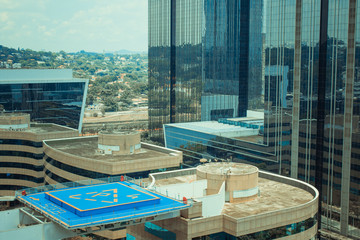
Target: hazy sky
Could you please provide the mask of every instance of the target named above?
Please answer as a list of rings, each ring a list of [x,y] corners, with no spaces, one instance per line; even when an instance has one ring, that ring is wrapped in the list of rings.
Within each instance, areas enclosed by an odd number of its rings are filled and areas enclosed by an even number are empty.
[[[0,45],[16,48],[28,48],[36,50],[76,52],[81,50],[98,52],[125,49],[143,51],[147,51],[147,4],[148,0],[0,0]]]

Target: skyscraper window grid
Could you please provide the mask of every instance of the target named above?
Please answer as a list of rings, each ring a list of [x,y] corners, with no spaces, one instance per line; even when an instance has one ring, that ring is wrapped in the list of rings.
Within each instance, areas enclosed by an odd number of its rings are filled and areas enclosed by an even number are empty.
[[[239,2],[231,1],[222,4],[204,0],[202,31],[204,36],[202,56],[202,88],[201,102],[196,104],[201,110],[201,117],[195,121],[203,120],[203,124],[181,123],[193,120],[183,118],[165,125],[165,141],[168,147],[184,150],[184,163],[195,164],[202,158],[238,161],[256,164],[264,164],[268,170],[297,178],[315,184],[317,174],[321,177],[317,180],[322,186],[322,227],[340,232],[345,235],[359,235],[359,230],[349,225],[358,226],[357,207],[359,200],[359,165],[358,142],[359,106],[358,102],[359,34],[359,3],[355,1],[310,0],[244,1]],[[259,136],[239,137],[232,135],[227,137],[207,128],[211,120],[220,124],[241,125],[243,120],[232,117],[250,117],[249,110],[263,112],[263,130],[259,127]],[[218,47],[223,37],[218,30],[223,26],[241,33],[244,26],[248,26],[248,42],[238,41],[242,47],[235,55],[227,55],[225,48]],[[241,56],[245,56],[248,64],[247,71],[240,71],[232,84],[228,85],[226,79],[221,77],[227,72],[226,67],[234,63],[240,68]],[[206,94],[224,91],[231,86],[234,90],[239,85],[239,91],[234,99],[228,95],[209,98]],[[320,56],[320,34],[322,30],[328,31],[323,39],[326,55]],[[232,109],[239,109],[245,105],[245,115],[232,115]],[[234,14],[226,10],[226,5],[239,7]],[[325,74],[320,75],[320,62],[325,62]],[[176,72],[175,77],[183,70],[175,63]],[[180,100],[176,98],[175,107],[181,108]],[[247,7],[250,16],[241,15]],[[208,52],[216,52],[216,57],[209,57]],[[213,113],[210,118],[205,117],[208,111]],[[316,150],[321,142],[321,152]],[[351,38],[356,42],[352,48]],[[177,85],[178,91],[182,91],[181,86]],[[323,125],[317,124],[323,118]],[[350,55],[355,61],[348,60]],[[158,141],[162,139],[160,131]],[[259,160],[266,157],[268,161]],[[222,56],[227,56],[224,62]],[[321,22],[322,17],[327,20]],[[224,70],[217,73],[217,69]],[[320,88],[324,82],[324,89]]]

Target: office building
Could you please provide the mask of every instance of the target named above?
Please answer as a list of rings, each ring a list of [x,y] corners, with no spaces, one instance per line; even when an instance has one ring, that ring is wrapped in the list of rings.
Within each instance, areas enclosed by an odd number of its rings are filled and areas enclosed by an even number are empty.
[[[22,113],[2,113],[0,117],[0,201],[14,201],[15,191],[26,188],[33,188],[48,185],[61,184],[67,182],[73,182],[107,178],[127,175],[139,180],[147,178],[150,172],[155,172],[169,168],[178,167],[182,162],[182,152],[140,142],[140,132],[125,132],[103,131],[98,136],[78,137],[78,130],[54,124],[37,123],[30,123],[30,115]],[[109,239],[118,239],[126,236],[126,230],[102,231],[96,234]]]
[[[14,196],[14,191],[24,188],[41,186],[45,184],[44,175],[44,162],[43,158],[44,154],[43,144],[43,140],[48,139],[69,138],[78,136],[78,131],[70,128],[54,124],[38,123],[30,123],[30,115],[22,113],[5,113],[0,115],[0,196]]]
[[[0,175],[0,182],[1,188],[0,196],[14,195],[14,191],[26,187],[35,187],[46,184],[54,184],[124,175],[136,178],[146,178],[150,172],[168,168],[177,167],[182,163],[182,152],[140,142],[140,132],[101,132],[98,136],[78,137],[78,132],[74,129],[54,124],[44,124],[30,123],[30,114],[10,113],[0,114],[0,164],[2,171]]]
[[[178,151],[140,142],[140,132],[100,132],[98,136],[82,137],[44,141],[44,161],[45,181],[49,184],[55,184],[65,182],[72,182],[84,180],[110,177],[115,176],[125,175],[135,178],[147,178],[150,172],[173,167],[179,167],[182,161],[182,153]]]
[[[2,69],[0,72],[0,108],[7,112],[17,112],[30,114],[31,121],[42,123],[53,123],[74,128],[81,131],[87,91],[88,79],[83,79],[73,78],[71,69]]]
[[[102,132],[97,136],[68,138],[44,141],[44,166],[45,180],[46,184],[57,184],[67,182],[74,182],[95,179],[103,179],[125,175],[140,180],[148,177],[149,173],[174,167],[178,168],[182,162],[182,152],[140,142],[140,132]],[[109,230],[96,233],[96,235],[109,239],[118,239],[126,237],[126,230]]]
[[[214,140],[209,145],[207,140],[197,139],[198,133],[185,136],[193,146],[175,146],[175,150],[185,148],[184,162],[192,162],[186,159],[187,155],[196,156],[198,162],[201,158],[216,159],[230,159],[242,162],[253,162],[269,170],[303,180],[316,186],[320,193],[322,216],[318,215],[320,228],[333,230],[347,236],[360,236],[359,213],[359,157],[358,153],[359,97],[359,76],[360,18],[358,1],[299,0],[281,1],[262,0],[257,1],[229,1],[225,4],[238,3],[240,7],[249,6],[248,16],[240,11],[239,26],[249,24],[248,35],[247,59],[248,72],[241,71],[237,84],[227,85],[226,81],[218,81],[223,85],[212,84],[202,84],[199,89],[191,88],[191,92],[197,91],[203,93],[204,89],[220,87],[223,91],[235,89],[239,86],[245,93],[239,92],[239,102],[231,103],[233,109],[241,109],[241,114],[231,115],[230,107],[220,101],[226,98],[213,99],[214,104],[222,104],[224,112],[213,110],[214,118],[202,118],[204,98],[190,103],[201,108],[201,115],[192,121],[213,120],[223,124],[232,124],[234,117],[243,118],[240,122],[246,120],[249,109],[263,114],[263,129],[259,125],[258,133],[253,136],[228,137],[221,141]],[[187,32],[186,19],[192,19],[193,12],[179,7],[181,2],[186,5],[187,1],[176,1],[176,8],[172,8],[172,15],[166,15],[171,19],[179,19],[175,22],[170,21],[168,28],[180,26],[182,32]],[[149,37],[149,54],[152,49],[152,39],[158,38],[163,31],[155,31],[151,24],[152,12],[158,6],[149,1]],[[205,11],[207,4],[220,11],[231,12],[218,7],[220,3],[203,0],[199,6],[204,12],[204,22],[207,18]],[[170,118],[156,118],[171,126],[185,128],[175,124],[192,120],[190,119],[170,121]],[[212,64],[212,71],[216,73],[216,66],[225,70],[231,59]],[[182,93],[186,92],[178,82],[175,74],[171,79],[175,85],[173,91]],[[210,78],[206,79],[206,58],[202,54],[203,66],[202,83],[208,83]],[[161,79],[161,74],[153,75],[149,57],[149,80],[151,85],[152,79]],[[225,24],[224,29],[238,31],[238,24]],[[179,71],[187,68],[170,61],[163,59]],[[153,124],[152,112],[154,103],[149,103],[149,123]],[[213,42],[213,48],[204,44],[209,38],[204,38],[202,45],[215,50],[217,41]],[[173,101],[170,109],[182,108],[176,104],[181,100]],[[219,19],[226,15],[215,14],[213,19]],[[167,22],[161,17],[155,17],[156,21]],[[171,43],[170,47],[177,49],[177,42]],[[205,37],[208,29],[204,27],[202,32]],[[224,50],[216,49],[222,54],[229,54]],[[165,138],[171,137],[171,133],[165,132]],[[169,99],[173,96],[170,90],[167,94]],[[151,129],[156,129],[162,128],[160,124]],[[179,14],[173,15],[175,10],[180,10]],[[175,141],[174,140],[166,140],[167,144]],[[225,102],[230,102],[230,94]],[[197,155],[198,150],[203,153]],[[242,98],[246,100],[239,103]],[[206,22],[201,25],[206,26]]]
[[[166,239],[170,240],[201,239],[207,239],[211,240],[224,239],[314,239],[317,232],[316,214],[319,197],[317,190],[309,184],[297,180],[266,172],[260,171],[254,166],[236,163],[209,163],[194,168],[165,172],[151,174],[152,184],[148,187],[169,196],[181,195],[185,199],[194,201],[192,208],[181,211],[181,217],[135,225],[127,228],[128,233],[138,239]],[[289,194],[283,194],[284,190]]]
[[[261,72],[254,68],[261,68],[262,29],[257,27],[255,31],[250,31],[249,26],[258,23],[261,27],[261,16],[262,2],[250,3],[250,1],[204,1],[200,0],[190,1],[155,1],[149,1],[149,124],[150,134],[153,139],[163,141],[162,125],[168,123],[216,120],[220,118],[246,116],[246,111],[248,107],[248,87],[251,105],[257,107],[254,99],[258,99],[256,94],[260,94]],[[255,79],[249,84],[248,77]]]

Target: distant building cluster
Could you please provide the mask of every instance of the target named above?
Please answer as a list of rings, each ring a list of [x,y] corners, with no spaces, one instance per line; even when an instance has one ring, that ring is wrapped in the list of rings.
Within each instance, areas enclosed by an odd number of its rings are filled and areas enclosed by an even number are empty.
[[[17,69],[21,68],[21,63],[13,63],[13,61],[11,60],[7,60],[9,61],[0,61],[0,68],[5,68],[9,69],[12,68]]]

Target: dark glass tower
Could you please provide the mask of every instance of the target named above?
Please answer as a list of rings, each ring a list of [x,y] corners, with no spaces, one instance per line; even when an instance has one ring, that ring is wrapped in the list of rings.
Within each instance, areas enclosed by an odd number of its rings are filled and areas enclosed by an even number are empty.
[[[261,76],[261,71],[249,66],[250,62],[261,69],[262,35],[262,27],[250,32],[250,22],[261,26],[262,19],[261,10],[263,6],[262,1],[254,3],[249,1],[183,0],[149,0],[149,124],[150,134],[153,139],[163,141],[162,125],[168,123],[215,120],[223,118],[245,116],[248,108],[248,88],[250,88],[251,104],[255,107],[256,94],[261,94],[261,80],[254,77]],[[248,82],[249,75],[254,79],[253,85]],[[254,16],[250,19],[251,12]]]
[[[156,127],[161,130],[163,123],[174,123],[215,120],[220,124],[232,125],[249,128],[255,127],[259,129],[258,133],[247,137],[236,136],[234,132],[225,136],[216,129],[208,129],[214,123],[194,124],[165,124],[165,138],[167,147],[183,150],[185,163],[190,165],[199,164],[200,158],[219,159],[230,159],[237,162],[253,163],[267,170],[297,178],[315,185],[319,191],[322,199],[319,205],[322,215],[318,215],[318,225],[345,235],[360,236],[360,78],[360,2],[353,0],[336,1],[332,0],[280,0],[226,1],[204,0],[202,1],[176,1],[175,15],[176,38],[193,28],[191,22],[196,20],[199,27],[192,31],[197,36],[201,36],[200,47],[190,53],[198,54],[198,58],[190,58],[191,54],[180,55],[180,50],[175,55],[176,61],[165,61],[172,66],[168,68],[169,80],[175,80],[172,91],[168,90],[168,98],[173,100],[169,109],[175,110],[175,118],[163,117]],[[185,95],[193,92],[197,96],[188,101],[191,106],[196,106],[195,118],[181,118],[177,109],[182,108],[182,116],[190,116],[189,107],[181,102]],[[257,119],[262,121],[263,127],[249,122],[249,110],[261,113]],[[185,70],[194,69],[192,64],[200,67],[189,77],[185,77],[179,82],[177,81]],[[199,89],[183,87],[182,83],[187,79],[194,79]],[[151,124],[155,123],[151,105],[156,103],[150,99],[149,115]],[[159,78],[150,78],[150,84],[163,81]],[[150,1],[149,6],[152,10],[159,1]],[[196,5],[189,8],[184,7],[179,3]],[[167,104],[158,106],[165,113]],[[155,32],[150,22],[150,35]],[[187,59],[186,65],[177,64]],[[233,117],[248,117],[238,120]],[[194,19],[193,12],[200,17]],[[170,69],[176,69],[175,75]],[[175,49],[182,49],[176,44]],[[153,51],[150,45],[149,54]],[[150,65],[150,76],[153,69]],[[158,16],[150,14],[150,18]]]
[[[81,130],[87,91],[88,79],[80,79],[72,78],[72,69],[21,69],[17,70],[11,69],[9,70],[0,70],[0,106],[6,112],[11,112],[26,113],[30,114],[31,121],[42,123],[53,123]]]

